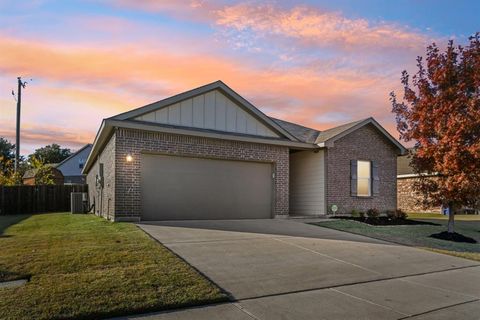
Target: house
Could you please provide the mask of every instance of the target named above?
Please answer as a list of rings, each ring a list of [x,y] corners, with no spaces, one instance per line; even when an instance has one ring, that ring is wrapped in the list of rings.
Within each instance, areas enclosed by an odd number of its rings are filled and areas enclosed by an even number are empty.
[[[332,205],[338,208],[337,213],[349,213],[352,209],[363,210],[374,208],[382,211],[395,209],[397,204],[396,177],[397,155],[404,153],[405,148],[372,118],[361,120],[323,131],[313,129],[267,116],[221,81],[218,81],[103,120],[83,171],[87,176],[90,203],[94,205],[95,214],[117,221],[200,219],[233,219],[285,217],[298,215],[315,216],[332,213]]]
[[[82,172],[85,163],[92,148],[92,144],[87,144],[71,155],[58,164],[56,168],[61,171],[64,177],[64,184],[86,184],[86,179]]]
[[[26,185],[37,185],[38,183],[38,179],[40,179],[39,173],[39,169],[35,168],[34,169],[30,169],[25,172],[22,178],[23,184]],[[61,171],[56,168],[56,164],[47,164],[46,167],[49,172],[51,175],[54,184],[56,185],[60,185],[64,184],[64,177]]]
[[[411,159],[409,154],[398,156],[397,161],[397,204],[398,208],[406,212],[427,213],[441,213],[441,206],[426,206],[422,204],[423,196],[422,194],[414,190],[414,185],[419,179],[419,175],[415,173],[413,168],[410,164]],[[435,174],[423,174],[431,179],[435,179]]]
[[[406,212],[421,213],[443,213],[443,209],[442,206],[437,206],[425,205],[421,202],[424,198],[422,194],[414,190],[414,185],[419,179],[419,174],[415,172],[411,164],[411,158],[408,154],[398,156],[397,161],[397,204],[398,208]],[[480,201],[475,205],[467,205],[463,206],[462,210],[465,214],[470,213],[479,214],[480,210]],[[438,179],[440,175],[433,173],[422,173],[421,175],[430,179]],[[409,153],[415,152],[413,149],[409,149]]]

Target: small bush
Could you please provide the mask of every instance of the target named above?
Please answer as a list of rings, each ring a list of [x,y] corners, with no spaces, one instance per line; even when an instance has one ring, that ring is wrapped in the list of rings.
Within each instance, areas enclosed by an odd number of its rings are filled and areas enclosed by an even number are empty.
[[[360,218],[364,219],[365,217],[365,212],[361,211],[359,213]]]
[[[358,210],[354,209],[352,209],[350,215],[351,213],[351,217],[357,218],[361,217],[360,212]]]
[[[392,219],[396,219],[396,211],[392,210],[387,210],[386,209],[385,214],[387,217],[387,218]]]
[[[408,216],[407,213],[400,209],[397,209],[395,212],[395,219],[403,220],[407,219]]]
[[[366,213],[368,218],[375,219],[377,219],[378,218],[380,214],[379,210],[375,208],[370,208],[372,209],[368,209]]]

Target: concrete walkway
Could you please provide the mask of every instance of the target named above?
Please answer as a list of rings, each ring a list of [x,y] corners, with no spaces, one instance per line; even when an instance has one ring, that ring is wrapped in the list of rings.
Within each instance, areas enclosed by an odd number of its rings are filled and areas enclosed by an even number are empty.
[[[230,294],[232,303],[148,315],[129,318],[156,319],[400,319],[404,318],[423,319],[478,319],[480,312],[480,263],[389,243],[338,231],[305,224],[300,221],[284,220],[232,220],[226,221],[190,221],[142,223],[140,227],[189,263]]]

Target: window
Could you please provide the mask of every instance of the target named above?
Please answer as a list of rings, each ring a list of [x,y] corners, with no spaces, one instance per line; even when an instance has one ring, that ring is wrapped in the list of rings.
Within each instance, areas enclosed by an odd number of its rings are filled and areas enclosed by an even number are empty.
[[[357,196],[371,196],[371,162],[369,161],[359,161],[361,160],[357,161]]]

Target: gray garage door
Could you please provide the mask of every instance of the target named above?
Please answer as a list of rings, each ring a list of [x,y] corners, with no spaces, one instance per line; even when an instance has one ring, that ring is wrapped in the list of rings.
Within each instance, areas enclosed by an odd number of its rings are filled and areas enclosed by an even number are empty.
[[[217,160],[197,158],[143,154],[142,159],[141,184],[142,188],[142,220],[178,220],[201,219],[239,219],[270,218],[272,210],[272,165],[265,163]]]

